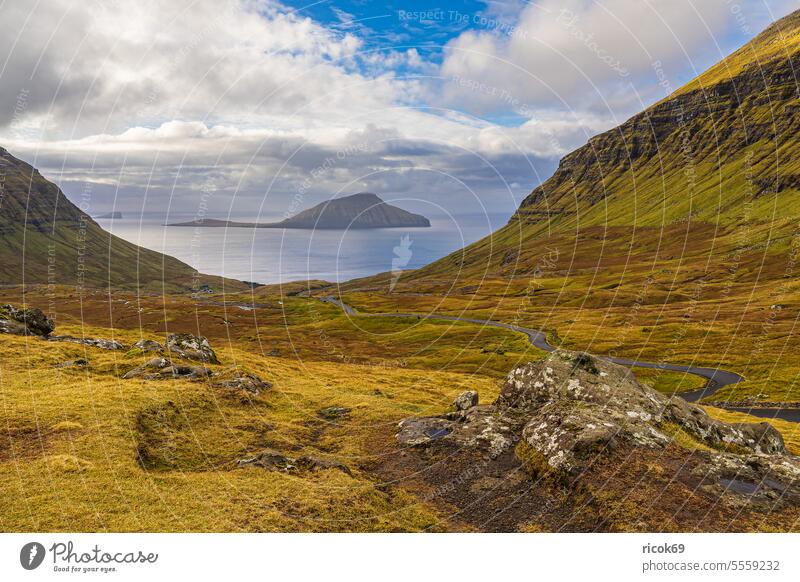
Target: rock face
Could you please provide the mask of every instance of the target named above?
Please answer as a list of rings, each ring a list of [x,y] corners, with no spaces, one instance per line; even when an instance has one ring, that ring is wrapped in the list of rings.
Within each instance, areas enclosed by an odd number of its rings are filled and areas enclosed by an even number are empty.
[[[654,457],[657,466],[659,457],[686,458],[678,466],[678,476],[691,490],[704,492],[727,506],[752,509],[800,508],[800,458],[788,454],[780,433],[767,423],[731,424],[711,419],[704,410],[677,397],[670,398],[639,383],[627,368],[584,354],[558,350],[544,360],[516,367],[509,375],[494,405],[469,406],[437,416],[402,420],[397,437],[398,443],[429,456],[437,451],[471,451],[488,462],[513,454],[533,478],[551,483],[569,483],[572,490],[578,490],[580,481],[590,481],[597,465],[614,465],[615,459]],[[457,403],[471,404],[471,399],[458,397]]]
[[[9,333],[23,335],[35,335],[45,337],[49,336],[55,329],[55,325],[53,321],[44,314],[44,312],[37,308],[19,308],[9,304],[0,306],[0,333]]]
[[[207,338],[187,333],[175,333],[169,335],[167,338],[166,346],[169,351],[176,356],[188,359],[216,364],[220,363]]]

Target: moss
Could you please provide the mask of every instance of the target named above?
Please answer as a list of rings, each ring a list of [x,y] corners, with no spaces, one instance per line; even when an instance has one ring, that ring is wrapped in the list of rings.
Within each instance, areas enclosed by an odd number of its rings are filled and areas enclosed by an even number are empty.
[[[524,440],[522,440],[515,446],[515,455],[521,462],[524,469],[535,478],[553,477],[558,473],[549,463],[547,457],[542,454]]]
[[[715,449],[708,445],[704,442],[686,431],[676,423],[666,422],[659,425],[660,430],[673,439],[675,444],[687,450],[696,451],[715,452]]]

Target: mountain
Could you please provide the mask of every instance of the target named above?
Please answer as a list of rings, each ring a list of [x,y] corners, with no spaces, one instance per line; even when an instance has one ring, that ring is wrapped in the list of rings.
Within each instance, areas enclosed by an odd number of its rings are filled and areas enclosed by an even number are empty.
[[[97,219],[121,219],[123,218],[123,214],[119,211],[114,211],[106,213],[96,216]]]
[[[587,144],[564,157],[553,176],[531,192],[505,227],[476,243],[410,275],[408,279],[441,278],[459,270],[461,278],[526,276],[536,271],[553,248],[561,250],[554,271],[599,270],[604,273],[638,264],[699,260],[708,261],[707,269],[725,270],[734,256],[742,278],[781,273],[800,218],[800,93],[798,79],[800,68],[800,10],[772,24],[753,40],[669,96],[615,128],[590,139]]]
[[[88,215],[67,199],[57,186],[43,177],[37,169],[11,155],[7,150],[0,148],[0,271],[3,284],[85,285],[91,287],[135,288],[169,291],[187,290],[200,283],[209,283],[210,277],[200,277],[192,267],[174,258],[135,245],[106,232]]]
[[[424,216],[412,213],[384,202],[380,197],[371,193],[360,193],[324,202],[277,223],[251,223],[237,222],[214,219],[206,219],[173,224],[169,226],[243,227],[254,228],[321,229],[333,229],[337,230],[354,229],[430,227],[430,221]]]

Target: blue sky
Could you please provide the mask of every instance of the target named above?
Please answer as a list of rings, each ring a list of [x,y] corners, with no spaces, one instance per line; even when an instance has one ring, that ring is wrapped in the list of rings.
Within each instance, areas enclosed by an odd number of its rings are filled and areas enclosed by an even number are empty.
[[[668,94],[751,38],[772,21],[797,6],[785,0],[557,0],[451,3],[327,1],[312,3],[269,0],[120,0],[114,4],[46,0],[4,5],[0,28],[0,51],[9,56],[0,72],[0,144],[39,167],[74,199],[89,196],[97,212],[114,209],[193,212],[203,203],[215,215],[279,215],[299,199],[304,207],[331,197],[364,190],[410,201],[415,210],[432,213],[512,212],[520,200],[554,170],[560,157]]]

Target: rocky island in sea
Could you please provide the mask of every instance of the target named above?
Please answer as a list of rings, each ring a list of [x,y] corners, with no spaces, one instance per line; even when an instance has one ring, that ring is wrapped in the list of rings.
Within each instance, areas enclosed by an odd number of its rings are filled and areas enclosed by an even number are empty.
[[[342,230],[351,229],[430,227],[429,219],[421,215],[412,213],[385,202],[378,196],[372,193],[360,193],[326,201],[279,222],[269,223],[252,223],[203,218],[190,221],[170,224],[168,226],[240,227],[255,228],[320,229]]]

